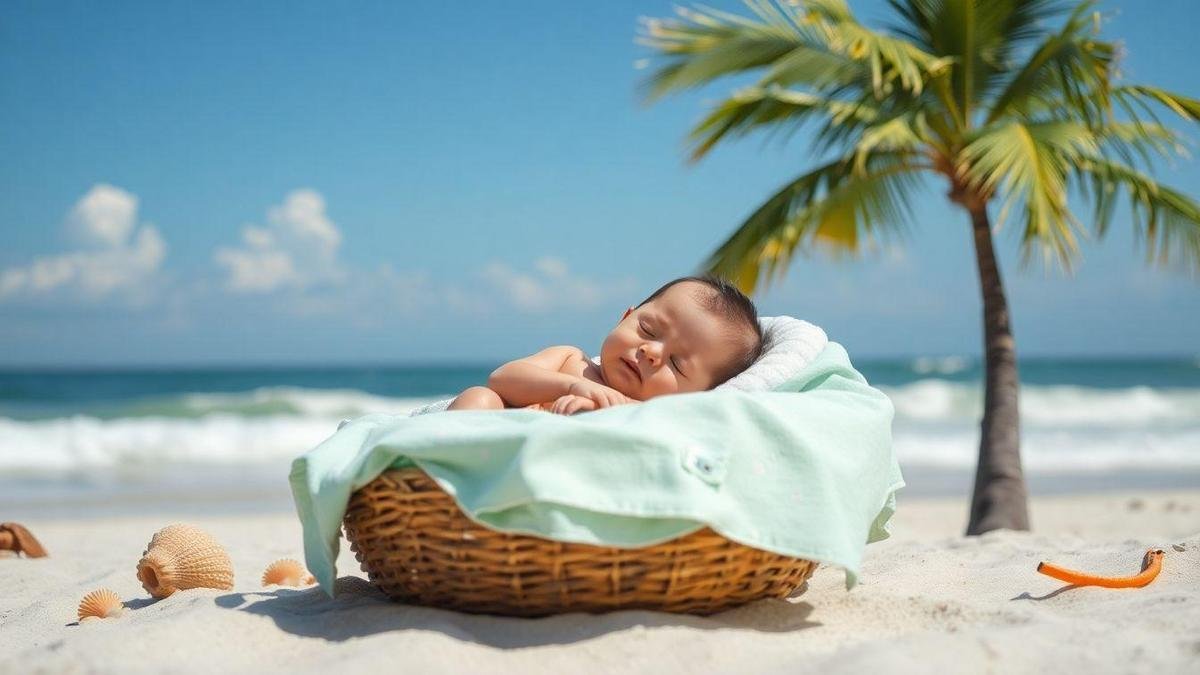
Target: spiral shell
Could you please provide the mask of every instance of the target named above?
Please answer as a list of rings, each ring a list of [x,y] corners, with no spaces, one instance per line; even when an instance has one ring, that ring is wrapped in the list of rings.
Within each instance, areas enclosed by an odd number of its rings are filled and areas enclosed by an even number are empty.
[[[79,620],[102,618],[113,618],[121,615],[125,608],[120,598],[114,591],[107,589],[98,589],[84,596],[79,605],[77,612]]]
[[[316,583],[315,579],[301,563],[293,559],[280,559],[270,564],[264,572],[262,579],[263,586],[275,585],[288,586],[307,586]]]
[[[209,534],[194,526],[182,524],[175,524],[162,529],[153,536],[137,567],[137,575],[143,586],[155,598],[164,598],[179,590],[195,588],[232,589],[234,576],[231,560],[226,552]]]

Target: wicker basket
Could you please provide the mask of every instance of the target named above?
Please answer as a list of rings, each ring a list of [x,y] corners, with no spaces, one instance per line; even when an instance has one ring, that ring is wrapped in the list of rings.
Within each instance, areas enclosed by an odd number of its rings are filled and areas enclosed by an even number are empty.
[[[351,496],[344,522],[345,534],[370,580],[395,600],[468,612],[520,616],[538,616],[575,611],[594,612],[638,608],[706,615],[762,598],[784,598],[801,586],[813,572],[817,563],[758,550],[727,540],[708,528],[657,545],[632,549],[553,541],[535,536],[507,534],[488,529],[467,518],[449,495],[420,469],[412,468],[386,472]]]

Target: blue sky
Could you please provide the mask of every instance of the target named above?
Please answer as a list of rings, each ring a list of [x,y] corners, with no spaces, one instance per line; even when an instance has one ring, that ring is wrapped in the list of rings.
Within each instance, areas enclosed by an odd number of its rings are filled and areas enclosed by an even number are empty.
[[[649,106],[639,103],[636,61],[649,55],[634,39],[638,16],[668,16],[671,3],[656,2],[360,3],[335,9],[323,3],[6,2],[0,5],[0,353],[0,365],[472,361],[495,362],[563,342],[594,351],[621,311],[670,278],[688,273],[772,191],[811,163],[803,137],[783,147],[753,137],[719,149],[698,166],[683,162],[683,137],[711,102],[732,90],[731,82]],[[922,193],[911,238],[852,263],[797,257],[785,281],[756,298],[763,315],[792,314],[819,324],[857,356],[978,354],[981,346],[978,288],[966,216],[945,203],[943,186],[931,181]],[[1193,275],[1146,267],[1123,212],[1105,241],[1086,244],[1074,279],[1035,267],[1021,272],[1012,227],[996,235],[1020,355],[1200,354],[1200,284]],[[1200,97],[1194,34],[1200,7],[1182,1],[1109,4],[1106,36],[1124,39],[1128,78]],[[1163,181],[1198,194],[1200,168],[1193,160],[1160,170]],[[878,1],[851,3],[867,18],[883,13]]]

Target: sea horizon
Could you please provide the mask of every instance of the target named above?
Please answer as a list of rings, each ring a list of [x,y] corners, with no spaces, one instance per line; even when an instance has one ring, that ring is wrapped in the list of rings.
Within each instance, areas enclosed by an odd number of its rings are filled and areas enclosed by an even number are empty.
[[[416,408],[485,381],[494,363],[429,363],[335,365],[331,364],[105,368],[0,369],[0,506],[9,512],[119,510],[163,499],[212,509],[214,495],[232,509],[288,508],[287,477],[289,463],[331,435],[341,420],[372,413],[405,415]],[[1034,494],[1200,487],[1200,365],[1194,357],[1053,358],[1029,356],[1019,362],[1022,461]],[[893,443],[912,495],[968,495],[977,455],[982,403],[982,363],[978,357],[927,356],[854,359],[859,372],[889,397],[895,409]]]
[[[510,356],[491,358],[365,359],[342,359],[242,360],[226,358],[189,361],[84,361],[74,362],[62,359],[51,362],[0,362],[0,373],[8,373],[76,371],[80,372],[190,370],[222,369],[237,370],[381,368],[446,368],[491,367],[516,357]],[[1200,350],[1193,352],[1114,353],[1067,352],[1061,353],[1043,352],[1018,355],[1018,366],[1028,362],[1051,361],[1074,362],[1113,362],[1136,361],[1159,362],[1186,362],[1200,369]],[[855,365],[923,359],[982,359],[982,351],[969,353],[910,353],[849,355]]]

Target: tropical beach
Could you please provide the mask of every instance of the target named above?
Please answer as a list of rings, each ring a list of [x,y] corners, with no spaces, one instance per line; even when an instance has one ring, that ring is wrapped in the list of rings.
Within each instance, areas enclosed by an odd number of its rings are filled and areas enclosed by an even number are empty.
[[[378,370],[373,379],[393,381],[387,394],[296,388],[309,377],[354,382],[366,371],[252,374],[292,383],[247,394],[216,393],[126,401],[42,403],[39,419],[31,402],[6,407],[4,489],[0,493],[0,513],[29,527],[51,554],[46,559],[0,558],[0,620],[8,649],[0,662],[2,672],[238,672],[264,670],[313,671],[403,663],[435,672],[600,672],[792,672],[799,670],[926,672],[931,666],[971,672],[1086,668],[1095,672],[1188,672],[1200,649],[1200,471],[1192,442],[1197,433],[1200,368],[1173,362],[1159,365],[1179,378],[1172,388],[1144,389],[1113,374],[1151,366],[1107,363],[1089,378],[1087,363],[1040,363],[1024,369],[1033,382],[1065,371],[1094,386],[1026,383],[1025,400],[1040,408],[1057,401],[1057,414],[1028,422],[1028,436],[1047,440],[1029,447],[1032,532],[998,531],[979,537],[962,537],[967,513],[962,494],[971,477],[969,430],[980,404],[971,383],[979,368],[965,359],[918,359],[861,364],[896,404],[895,438],[908,486],[900,493],[890,539],[867,546],[860,585],[847,592],[842,570],[822,567],[794,598],[762,601],[705,618],[635,610],[531,619],[480,616],[394,603],[369,584],[343,539],[335,598],[316,588],[263,587],[262,572],[274,559],[304,559],[300,528],[285,480],[289,459],[331,434],[340,418],[381,410],[398,414],[438,396],[420,396],[422,382],[478,378],[471,368]],[[178,521],[208,530],[228,551],[236,572],[232,591],[193,589],[156,602],[141,586],[134,568],[153,532]],[[1162,573],[1145,588],[1115,589],[1071,586],[1035,572],[1038,561],[1115,576],[1134,574],[1149,548],[1166,550]],[[79,624],[75,613],[81,597],[98,588],[113,588],[128,607],[122,617]],[[82,374],[81,391],[113,390],[131,374]],[[248,375],[192,372],[170,376],[218,388]],[[206,455],[208,448],[236,445],[241,455]],[[94,413],[66,417],[47,409],[55,406]],[[41,373],[36,380],[61,385],[67,375]],[[33,441],[46,450],[40,457],[18,451]]]
[[[1099,3],[1078,0],[725,0],[710,6],[564,2],[472,6],[370,2],[336,10],[318,2],[190,5],[7,3],[0,7],[0,126],[10,130],[0,161],[0,490],[0,673],[429,671],[519,673],[1029,672],[1191,673],[1200,659],[1200,265],[1200,169],[1189,153],[1200,117],[1191,2]]]
[[[1035,497],[1031,509],[1037,533],[998,532],[972,539],[961,537],[962,500],[934,498],[903,500],[893,539],[868,547],[861,586],[846,592],[840,570],[819,569],[802,595],[788,600],[766,600],[706,618],[636,610],[530,619],[480,616],[390,602],[364,579],[344,550],[335,599],[316,589],[262,588],[261,571],[272,559],[299,556],[299,527],[293,515],[184,516],[219,537],[236,563],[233,591],[192,590],[152,603],[134,576],[134,566],[150,534],[173,519],[164,515],[30,521],[52,557],[38,560],[0,560],[0,581],[7,590],[0,602],[6,648],[0,662],[3,672],[326,672],[330,669],[394,667],[397,663],[431,672],[736,672],[927,672],[932,667],[961,672],[1033,672],[1052,668],[1093,672],[1190,673],[1200,652],[1200,490]],[[1153,585],[1139,589],[1074,588],[1033,571],[1040,560],[1119,575],[1136,571],[1142,552],[1155,546],[1167,549],[1163,570]],[[121,618],[77,624],[75,608],[85,592],[101,586],[116,589],[129,607]]]

